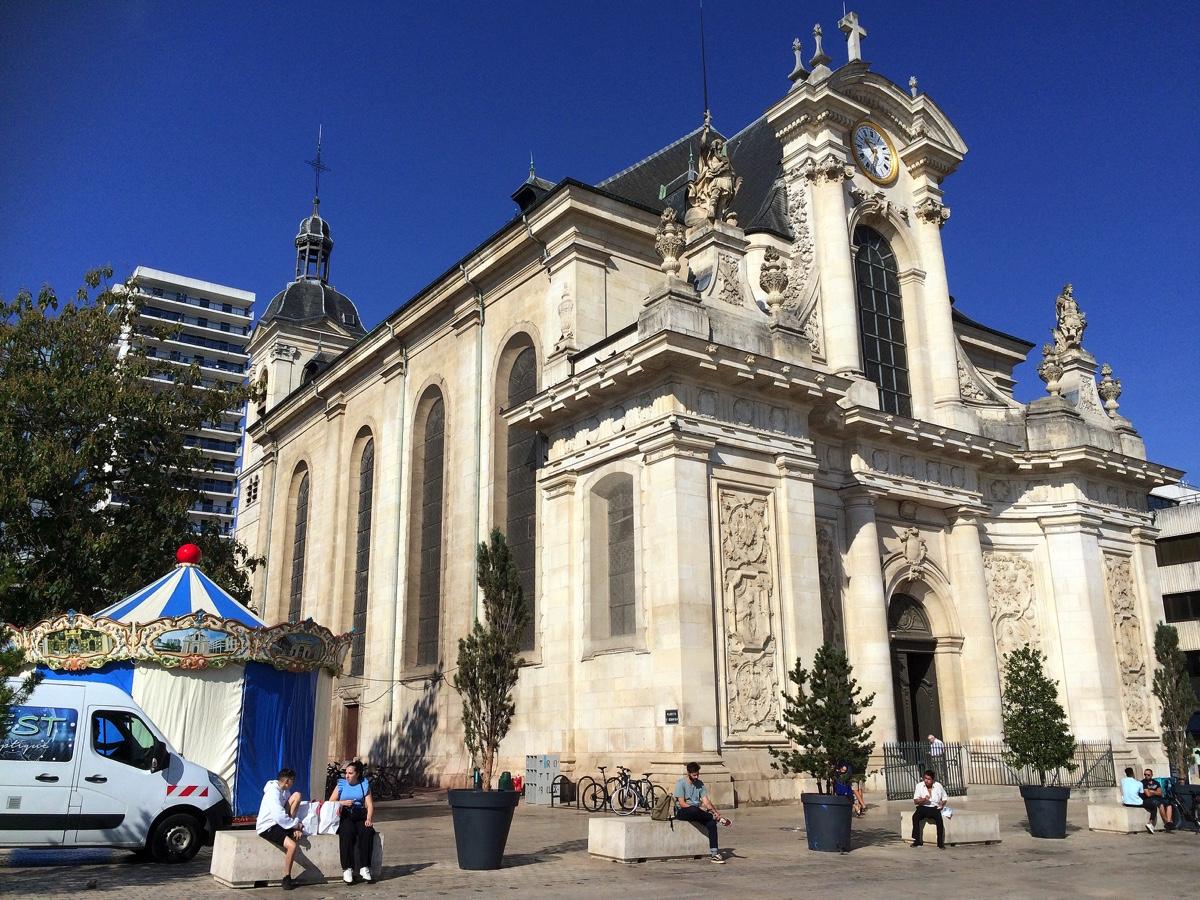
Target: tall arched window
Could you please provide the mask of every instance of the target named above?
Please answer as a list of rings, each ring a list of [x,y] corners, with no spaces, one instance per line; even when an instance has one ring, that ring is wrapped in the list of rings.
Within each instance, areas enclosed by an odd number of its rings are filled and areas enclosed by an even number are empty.
[[[411,521],[413,537],[409,546],[416,549],[415,559],[410,550],[409,579],[408,646],[410,660],[417,666],[434,665],[439,661],[440,641],[442,533],[445,432],[445,406],[438,388],[429,388],[418,405],[414,449],[418,452],[414,461],[412,497],[419,498],[419,505],[414,508]]]
[[[364,674],[365,658],[372,513],[373,499],[374,443],[372,438],[368,438],[362,449],[358,470],[358,494],[356,523],[356,544],[354,578],[354,600],[352,625],[354,635],[351,649],[350,676],[360,676]]]
[[[636,635],[638,629],[636,595],[634,493],[633,477],[625,473],[614,473],[601,480],[591,492],[590,507],[590,534],[591,586],[590,597],[593,640],[599,640]]]
[[[310,479],[306,469],[300,475],[299,483],[295,494],[294,522],[292,539],[291,566],[288,612],[288,622],[294,623],[300,621],[302,608]]]
[[[519,579],[530,615],[522,638],[521,649],[533,650],[536,613],[535,574],[536,544],[536,475],[539,454],[538,437],[534,429],[516,427],[506,429],[506,475],[505,534],[519,573]],[[533,346],[527,346],[514,357],[509,371],[506,408],[532,398],[537,390],[537,358]]]
[[[884,411],[908,417],[913,416],[901,298],[895,257],[886,239],[876,231],[866,226],[857,226],[853,234],[856,246],[855,271],[862,355],[866,375],[879,386],[881,407]]]

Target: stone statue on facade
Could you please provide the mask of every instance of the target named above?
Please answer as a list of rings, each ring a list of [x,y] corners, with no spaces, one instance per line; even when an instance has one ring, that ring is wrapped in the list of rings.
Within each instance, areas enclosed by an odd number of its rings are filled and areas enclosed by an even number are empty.
[[[1086,325],[1086,316],[1081,310],[1073,294],[1073,286],[1069,283],[1064,286],[1056,301],[1056,312],[1057,324],[1052,332],[1055,343],[1054,350],[1060,353],[1074,349],[1081,349],[1083,335]]]
[[[687,201],[688,207],[685,217],[685,225],[689,228],[705,224],[712,225],[720,220],[736,225],[736,215],[730,208],[733,199],[741,185],[742,179],[734,174],[724,139],[710,136],[710,116],[706,111],[705,122],[701,137],[697,178],[687,187]]]

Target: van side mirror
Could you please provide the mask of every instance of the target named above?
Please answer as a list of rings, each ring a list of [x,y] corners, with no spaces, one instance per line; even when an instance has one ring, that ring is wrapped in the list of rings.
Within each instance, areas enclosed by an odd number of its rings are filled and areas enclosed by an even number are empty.
[[[164,742],[156,739],[152,748],[151,764],[150,773],[156,773],[167,769],[169,764],[169,753]]]

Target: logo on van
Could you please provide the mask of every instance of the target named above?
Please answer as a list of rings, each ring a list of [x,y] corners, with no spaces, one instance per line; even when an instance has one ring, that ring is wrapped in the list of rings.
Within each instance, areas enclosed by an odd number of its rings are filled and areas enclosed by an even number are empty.
[[[64,708],[33,706],[14,706],[4,721],[6,736],[0,743],[0,760],[11,761],[54,762],[68,761],[72,758],[77,732],[77,711],[72,708]]]

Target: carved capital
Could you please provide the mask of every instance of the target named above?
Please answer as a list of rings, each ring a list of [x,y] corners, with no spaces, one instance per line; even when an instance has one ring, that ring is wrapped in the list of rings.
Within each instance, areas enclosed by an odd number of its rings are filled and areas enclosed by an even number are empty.
[[[920,221],[942,227],[951,215],[951,209],[932,197],[927,197],[916,206],[914,213]]]
[[[831,153],[818,162],[810,158],[801,165],[800,171],[803,177],[814,183],[839,183],[852,179],[855,169],[835,154]]]

